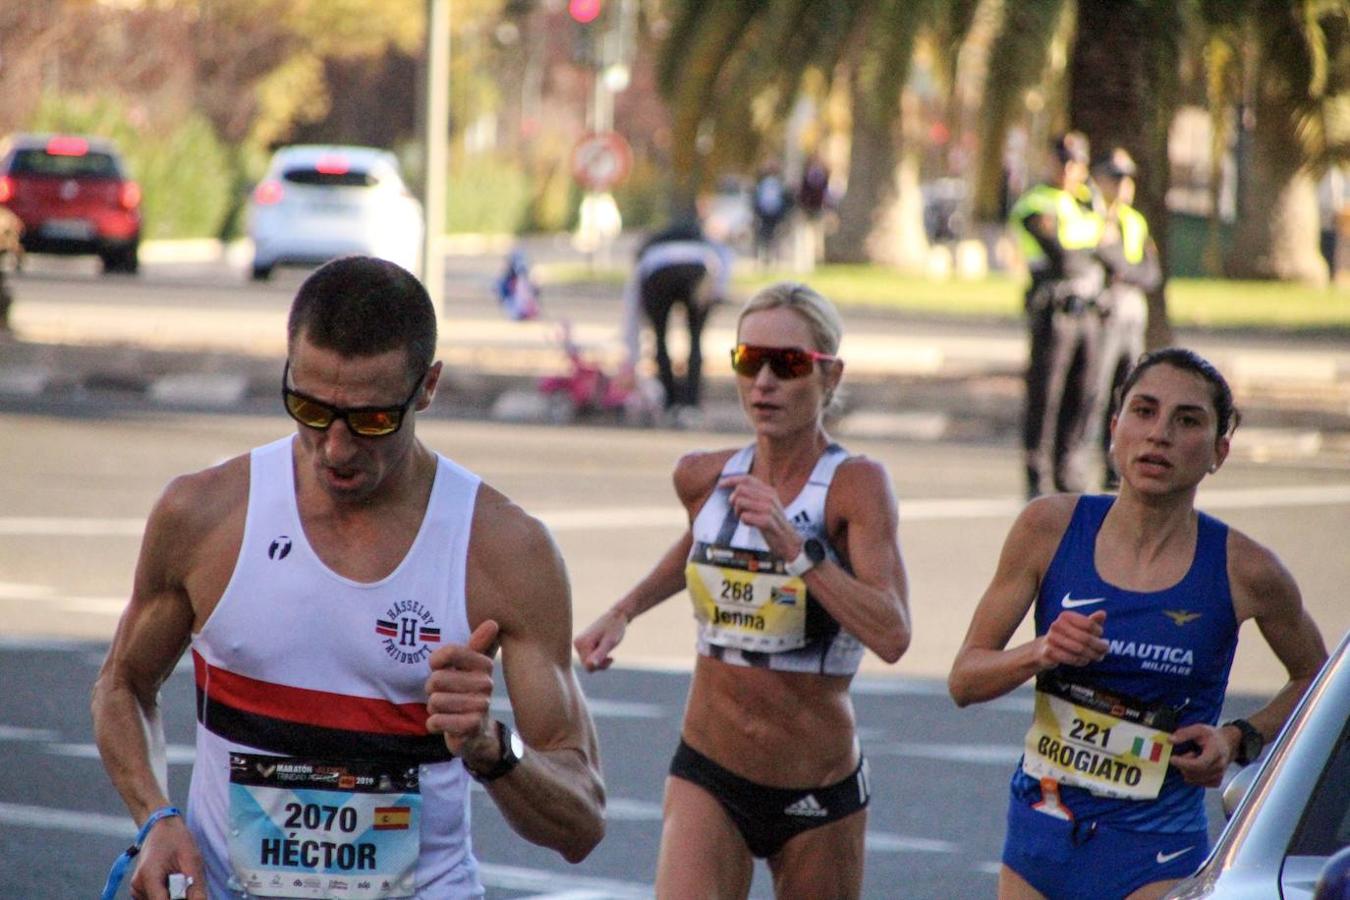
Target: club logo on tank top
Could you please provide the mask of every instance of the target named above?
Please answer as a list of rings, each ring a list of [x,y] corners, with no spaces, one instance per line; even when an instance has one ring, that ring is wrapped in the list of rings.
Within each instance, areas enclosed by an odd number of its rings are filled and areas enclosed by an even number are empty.
[[[375,629],[388,655],[397,662],[409,664],[419,664],[425,661],[441,641],[441,629],[429,611],[417,600],[402,600],[394,603],[386,611],[383,617],[376,620]]]
[[[280,535],[270,543],[267,556],[268,554],[269,559],[276,561],[284,560],[289,554],[292,548],[292,541],[290,537],[286,535]]]

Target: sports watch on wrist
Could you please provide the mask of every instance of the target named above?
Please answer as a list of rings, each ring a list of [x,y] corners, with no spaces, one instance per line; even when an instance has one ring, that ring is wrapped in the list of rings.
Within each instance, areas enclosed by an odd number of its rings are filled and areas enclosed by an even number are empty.
[[[784,570],[788,575],[796,577],[804,574],[826,559],[825,545],[815,537],[804,542],[801,552],[793,559],[785,564]]]
[[[1244,719],[1239,718],[1224,723],[1224,727],[1232,726],[1240,732],[1240,738],[1234,758],[1235,762],[1240,766],[1245,766],[1255,761],[1259,756],[1265,744],[1265,737],[1250,722]]]
[[[520,736],[498,719],[496,724],[501,756],[493,767],[484,772],[477,771],[465,762],[465,770],[480,784],[490,783],[506,775],[519,764],[525,752],[525,746]]]

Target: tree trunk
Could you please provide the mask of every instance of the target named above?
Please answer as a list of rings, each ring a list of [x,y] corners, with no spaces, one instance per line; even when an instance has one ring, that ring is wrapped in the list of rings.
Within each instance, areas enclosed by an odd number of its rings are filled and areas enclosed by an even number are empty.
[[[903,186],[897,162],[901,131],[900,93],[910,68],[914,41],[920,23],[921,9],[909,0],[886,0],[862,26],[863,40],[850,75],[852,134],[847,188],[839,204],[839,228],[826,239],[825,255],[828,262],[882,262],[906,265],[908,254],[904,252],[903,206],[897,207]],[[918,202],[917,179],[913,179],[911,202],[919,211],[910,215],[918,220],[920,236],[922,210]]]
[[[1002,23],[989,51],[983,102],[978,124],[979,150],[974,180],[973,215],[978,222],[996,222],[1002,229],[1003,203],[1008,173],[1005,169],[1005,150],[1010,124],[1023,114],[1027,90],[1035,85],[1043,73],[1066,0],[1020,0],[1004,4]],[[1010,204],[1016,197],[1006,199]]]
[[[893,121],[899,115],[881,115],[866,95],[866,88],[855,73],[850,79],[851,104],[853,115],[847,188],[838,205],[838,228],[826,238],[825,252],[826,260],[833,263],[860,263],[870,261],[869,247],[873,234],[895,204],[899,193],[895,137],[892,129]]]
[[[1232,247],[1225,268],[1230,277],[1304,282],[1324,286],[1330,275],[1319,250],[1319,228],[1316,184],[1304,166],[1305,152],[1297,135],[1297,108],[1287,73],[1281,71],[1274,57],[1286,49],[1279,41],[1292,39],[1286,34],[1287,22],[1276,28],[1263,27],[1252,95],[1253,126],[1249,132],[1248,153],[1240,154],[1238,210]]]
[[[662,63],[662,88],[671,107],[672,129],[672,165],[673,173],[672,212],[676,215],[693,208],[703,177],[704,154],[699,139],[717,88],[720,73],[734,53],[745,29],[753,17],[755,4],[719,2],[702,5],[701,13],[689,27],[695,30],[675,49],[667,48]]]
[[[1087,0],[1078,4],[1077,34],[1070,64],[1070,123],[1088,137],[1094,160],[1106,156],[1115,147],[1124,147],[1137,163],[1135,207],[1145,216],[1162,258],[1164,284],[1149,297],[1148,343],[1151,347],[1170,343],[1172,335],[1167,318],[1165,294],[1167,266],[1168,218],[1165,197],[1170,178],[1168,135],[1176,104],[1179,40],[1183,24],[1172,0],[1137,2]]]

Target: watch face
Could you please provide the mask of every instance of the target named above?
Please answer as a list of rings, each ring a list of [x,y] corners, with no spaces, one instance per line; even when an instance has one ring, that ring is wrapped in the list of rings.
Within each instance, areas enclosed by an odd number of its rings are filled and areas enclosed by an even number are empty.
[[[826,556],[825,548],[822,542],[813,538],[806,541],[804,547],[805,552],[810,560],[814,563],[818,563],[823,562]]]
[[[510,735],[509,742],[509,752],[511,757],[518,760],[524,755],[524,745],[520,735],[513,730]]]

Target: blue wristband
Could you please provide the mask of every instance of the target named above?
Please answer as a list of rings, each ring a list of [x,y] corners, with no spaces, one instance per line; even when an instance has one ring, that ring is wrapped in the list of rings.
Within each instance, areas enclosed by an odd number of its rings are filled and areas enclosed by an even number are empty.
[[[168,806],[156,810],[149,815],[139,830],[131,846],[119,856],[112,866],[99,900],[113,900],[133,859],[139,852],[154,825],[162,819],[173,816],[181,816],[181,812],[176,807]]]

